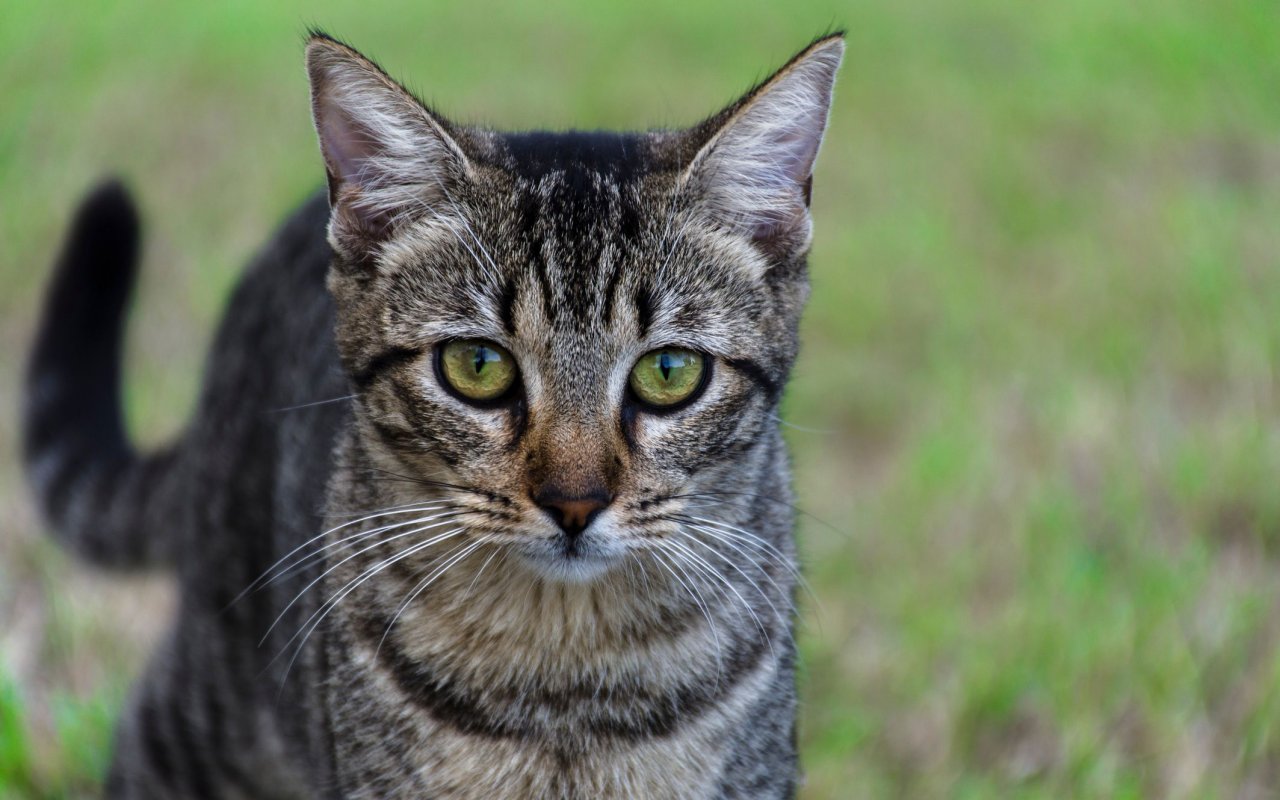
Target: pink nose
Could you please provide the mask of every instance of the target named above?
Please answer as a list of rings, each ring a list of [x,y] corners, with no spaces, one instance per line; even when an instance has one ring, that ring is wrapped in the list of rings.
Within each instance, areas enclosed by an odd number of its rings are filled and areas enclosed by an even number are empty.
[[[572,539],[580,535],[609,503],[612,499],[601,493],[578,497],[569,497],[555,491],[543,490],[534,497],[535,502],[554,519],[564,532]]]

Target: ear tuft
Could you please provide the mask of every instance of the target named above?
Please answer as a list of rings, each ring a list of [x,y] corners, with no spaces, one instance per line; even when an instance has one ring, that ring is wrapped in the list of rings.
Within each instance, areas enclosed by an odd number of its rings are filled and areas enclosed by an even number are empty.
[[[447,130],[446,124],[373,63],[353,49],[321,33],[313,32],[306,47],[306,63],[311,85],[313,118],[327,170],[331,211],[331,237],[340,253],[362,262],[397,226],[427,214],[445,211],[450,189],[466,174],[466,158]]]
[[[687,168],[685,178],[699,194],[699,205],[714,221],[733,232],[744,235],[771,254],[786,257],[798,255],[807,249],[811,236],[811,221],[808,208],[813,168],[829,116],[835,77],[844,52],[843,33],[820,38],[733,105],[706,124],[714,131]]]

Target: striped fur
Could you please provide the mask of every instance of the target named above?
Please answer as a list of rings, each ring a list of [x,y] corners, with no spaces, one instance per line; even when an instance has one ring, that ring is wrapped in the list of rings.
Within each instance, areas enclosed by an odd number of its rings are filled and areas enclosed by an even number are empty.
[[[124,307],[133,284],[138,246],[138,222],[134,208],[119,183],[107,183],[86,199],[77,216],[50,286],[36,348],[29,362],[24,446],[30,477],[55,532],[65,543],[89,561],[109,566],[142,566],[166,563],[171,556],[164,540],[152,532],[173,510],[179,483],[176,447],[142,457],[127,443],[119,408],[119,342]]]
[[[75,551],[107,566],[169,565],[180,574],[181,609],[120,724],[108,795],[123,798],[772,798],[791,797],[796,783],[793,597],[796,580],[788,467],[775,408],[795,357],[810,235],[809,186],[843,42],[837,35],[817,41],[740,101],[687,132],[506,134],[456,125],[436,115],[354,50],[318,33],[307,46],[316,123],[329,181],[328,197],[309,200],[257,258],[237,291],[213,349],[198,412],[171,448],[140,456],[128,445],[119,420],[118,338],[136,250],[136,216],[119,186],[107,186],[86,200],[59,265],[30,372],[27,463],[52,527]],[[470,405],[442,385],[434,357],[439,343],[473,337],[497,342],[518,361],[517,387],[494,404]],[[627,375],[642,353],[667,345],[704,352],[711,371],[697,400],[667,413],[642,406],[627,387]],[[570,535],[535,498],[600,496],[605,505],[582,532]]]

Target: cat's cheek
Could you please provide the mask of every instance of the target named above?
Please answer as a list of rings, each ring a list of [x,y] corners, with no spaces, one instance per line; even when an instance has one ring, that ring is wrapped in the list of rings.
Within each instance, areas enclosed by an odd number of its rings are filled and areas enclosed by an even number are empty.
[[[706,405],[683,420],[674,420],[654,447],[655,459],[667,470],[680,475],[687,480],[693,479],[705,471],[735,460],[759,443],[758,433],[767,420],[767,409],[760,392],[726,392],[707,400]]]
[[[438,478],[440,469],[445,467],[454,477],[491,483],[484,476],[508,473],[512,443],[520,440],[520,417],[508,408],[477,409],[471,407],[449,395],[433,381],[432,376],[419,373],[410,379],[387,382],[379,389],[369,393],[364,402],[369,413],[368,424],[381,433],[377,441],[403,462],[423,471],[423,477]]]

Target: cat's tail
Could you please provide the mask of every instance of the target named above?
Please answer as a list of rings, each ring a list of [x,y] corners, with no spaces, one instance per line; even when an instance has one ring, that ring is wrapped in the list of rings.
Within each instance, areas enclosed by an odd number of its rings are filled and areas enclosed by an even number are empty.
[[[139,226],[137,211],[123,186],[113,180],[98,187],[82,202],[69,232],[47,294],[28,370],[24,415],[24,453],[27,470],[40,505],[57,538],[81,557],[105,567],[142,567],[165,563],[169,558],[169,536],[177,461],[174,448],[140,455],[128,441],[121,412],[121,351],[125,312],[136,274]]]

